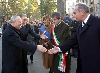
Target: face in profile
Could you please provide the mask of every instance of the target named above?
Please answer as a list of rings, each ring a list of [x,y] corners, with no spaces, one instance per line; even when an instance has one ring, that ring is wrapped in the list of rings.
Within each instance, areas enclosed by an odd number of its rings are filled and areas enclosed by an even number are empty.
[[[54,17],[53,16],[52,21],[54,25],[60,24],[58,23],[62,20],[60,19],[56,19],[58,18]]]
[[[16,29],[20,29],[21,24],[22,26],[22,21],[20,17],[18,16],[15,22],[14,21],[15,27]]]
[[[77,21],[82,21],[83,13],[81,9],[79,12],[78,7],[77,5],[74,9],[73,15],[74,19],[75,17]]]
[[[23,16],[22,19],[22,25],[27,23],[28,19],[26,16]]]

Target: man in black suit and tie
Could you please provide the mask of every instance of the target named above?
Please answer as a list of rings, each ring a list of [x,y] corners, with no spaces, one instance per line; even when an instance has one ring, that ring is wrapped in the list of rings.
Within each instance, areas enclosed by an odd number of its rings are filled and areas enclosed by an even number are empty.
[[[80,55],[81,60],[82,72],[80,73],[100,73],[100,18],[94,16],[90,14],[89,13],[89,7],[88,7],[85,5],[80,3],[76,5],[74,11],[74,16],[78,21],[82,22],[82,24],[79,25],[76,32],[73,37],[69,38],[71,39],[69,40],[63,44],[61,45],[58,46],[60,47],[54,47],[53,49],[49,50],[50,55],[51,54],[59,52],[63,52],[64,53],[75,45],[77,44],[79,45]],[[85,24],[83,24],[84,21]]]
[[[43,52],[46,52],[47,51],[46,48],[45,48],[41,45],[34,45],[29,43],[25,41],[22,41],[20,37],[20,33],[19,30],[22,23],[22,21],[20,17],[18,16],[12,16],[10,20],[11,25],[10,23],[3,33],[2,40],[2,73],[22,73],[22,49],[23,49],[29,52],[34,53],[36,50],[37,49]]]

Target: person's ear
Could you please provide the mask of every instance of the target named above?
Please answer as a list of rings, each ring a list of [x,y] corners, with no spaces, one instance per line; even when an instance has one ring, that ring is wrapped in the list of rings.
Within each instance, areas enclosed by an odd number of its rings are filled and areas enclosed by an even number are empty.
[[[82,8],[81,13],[83,16],[85,12]]]

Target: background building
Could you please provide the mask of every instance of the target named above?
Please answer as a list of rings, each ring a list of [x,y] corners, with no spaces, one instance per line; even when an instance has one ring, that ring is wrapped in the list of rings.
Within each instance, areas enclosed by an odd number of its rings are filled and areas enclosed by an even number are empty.
[[[79,3],[85,3],[88,7],[89,5],[90,13],[96,16],[98,16],[99,12],[99,5],[100,3],[98,1],[100,0],[66,0],[66,13],[68,13],[71,17],[73,13],[73,10],[76,4]]]
[[[73,13],[73,10],[76,4],[76,0],[66,0],[66,13],[68,13],[71,17]]]

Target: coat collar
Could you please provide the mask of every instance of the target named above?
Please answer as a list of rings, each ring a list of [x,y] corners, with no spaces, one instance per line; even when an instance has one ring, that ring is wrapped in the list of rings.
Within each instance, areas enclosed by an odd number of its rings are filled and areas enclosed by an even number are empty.
[[[79,26],[79,34],[83,33],[84,31],[88,29],[88,27],[92,25],[94,20],[94,16],[92,15],[90,15],[89,19],[88,19],[86,24],[85,24],[83,28],[82,29],[82,25],[81,27],[82,22]]]
[[[16,33],[20,34],[20,30],[17,29],[10,24],[9,23],[8,28],[9,28],[13,29]]]
[[[58,26],[54,28],[60,29],[63,25],[64,23],[62,20],[59,24],[60,25],[56,25]]]
[[[93,24],[94,16],[92,15],[90,15],[89,19],[88,19],[86,24],[88,25],[92,25]]]
[[[82,24],[85,23],[86,24],[90,16],[90,14],[88,14],[88,15]]]

